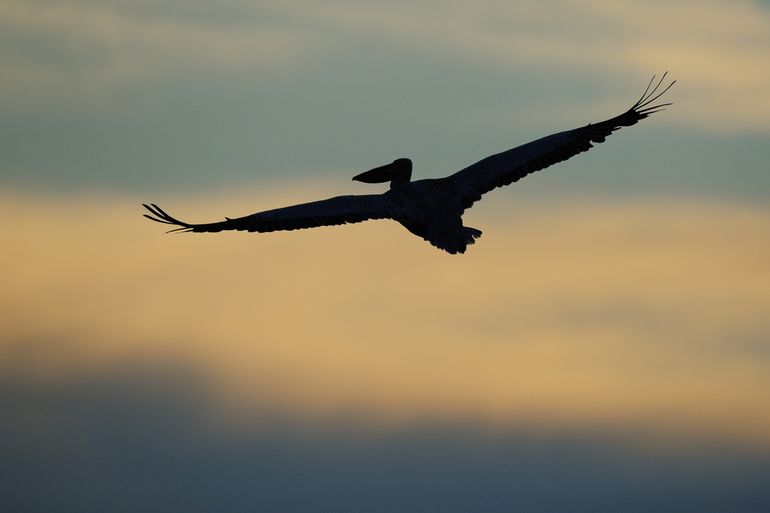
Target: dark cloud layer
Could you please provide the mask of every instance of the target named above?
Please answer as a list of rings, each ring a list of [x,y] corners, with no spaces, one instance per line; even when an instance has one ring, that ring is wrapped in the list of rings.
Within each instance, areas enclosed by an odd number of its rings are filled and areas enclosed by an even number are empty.
[[[77,378],[37,381],[28,377],[7,375],[0,384],[0,489],[0,510],[12,512],[112,511],[117,512],[188,511],[356,512],[495,511],[764,512],[770,504],[770,453],[722,445],[675,445],[645,442],[626,433],[584,433],[528,430],[488,431],[473,426],[438,422],[389,429],[373,429],[360,422],[309,423],[277,415],[249,426],[225,427],[218,422],[205,388],[192,372],[155,365],[150,369],[141,367],[81,374]]]

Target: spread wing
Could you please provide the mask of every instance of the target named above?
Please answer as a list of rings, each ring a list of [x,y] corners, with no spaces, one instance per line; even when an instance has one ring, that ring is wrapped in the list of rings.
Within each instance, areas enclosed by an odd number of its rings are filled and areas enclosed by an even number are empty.
[[[219,232],[225,230],[239,230],[253,232],[268,232],[280,230],[291,230],[323,226],[362,222],[371,219],[391,218],[391,203],[384,195],[348,195],[260,212],[248,216],[210,223],[198,224],[187,223],[174,218],[155,204],[143,205],[152,215],[144,214],[145,217],[154,221],[179,227],[170,231],[191,232]]]
[[[639,121],[671,104],[672,103],[652,104],[676,82],[675,80],[658,92],[661,85],[667,74],[665,72],[654,87],[650,89],[656,77],[654,75],[641,97],[629,110],[611,119],[579,128],[550,135],[523,145],[486,158],[448,177],[460,197],[463,208],[467,209],[484,194],[496,188],[511,184],[527,175],[568,159],[593,147],[593,143],[603,143],[606,137],[619,128],[634,125]]]

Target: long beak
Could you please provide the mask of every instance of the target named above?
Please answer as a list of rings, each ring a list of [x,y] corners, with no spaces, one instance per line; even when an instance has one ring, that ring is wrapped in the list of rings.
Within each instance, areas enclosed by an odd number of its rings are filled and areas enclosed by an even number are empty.
[[[394,167],[392,163],[390,163],[367,171],[353,177],[352,180],[368,183],[380,183],[389,182],[393,179]]]

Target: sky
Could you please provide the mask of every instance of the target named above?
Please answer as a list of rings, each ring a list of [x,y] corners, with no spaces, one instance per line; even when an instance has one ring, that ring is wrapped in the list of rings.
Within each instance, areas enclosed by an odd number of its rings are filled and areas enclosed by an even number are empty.
[[[0,211],[5,227],[0,279],[0,509],[10,511],[271,511],[275,512],[502,511],[760,512],[770,508],[770,172],[770,3],[753,1],[396,1],[6,0],[0,6]],[[155,202],[187,221],[209,221],[341,194],[377,193],[382,186],[351,182],[353,175],[403,156],[414,160],[413,179],[445,176],[487,156],[543,136],[612,117],[635,103],[652,75],[667,71],[678,82],[665,96],[674,106],[614,135],[594,149],[485,196],[463,219],[485,233],[465,255],[447,255],[388,221],[269,234],[168,235],[142,217],[141,203]]]

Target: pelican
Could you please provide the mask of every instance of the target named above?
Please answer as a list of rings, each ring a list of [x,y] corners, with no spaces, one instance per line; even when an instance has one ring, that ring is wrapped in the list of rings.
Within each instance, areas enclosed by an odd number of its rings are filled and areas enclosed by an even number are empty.
[[[656,83],[654,75],[639,100],[625,112],[608,120],[553,134],[485,158],[447,177],[411,181],[412,161],[407,158],[399,158],[390,163],[353,176],[353,180],[366,183],[390,183],[389,190],[381,194],[347,195],[265,211],[213,223],[193,224],[177,220],[155,204],[143,205],[152,214],[143,216],[156,222],[176,226],[171,232],[218,232],[226,230],[265,232],[300,229],[360,222],[375,219],[392,219],[434,246],[451,254],[462,253],[482,235],[480,230],[463,225],[462,214],[486,193],[496,188],[508,185],[530,174],[589,150],[619,128],[630,126],[673,103],[653,103],[674,85],[675,81],[662,88],[667,72]]]

